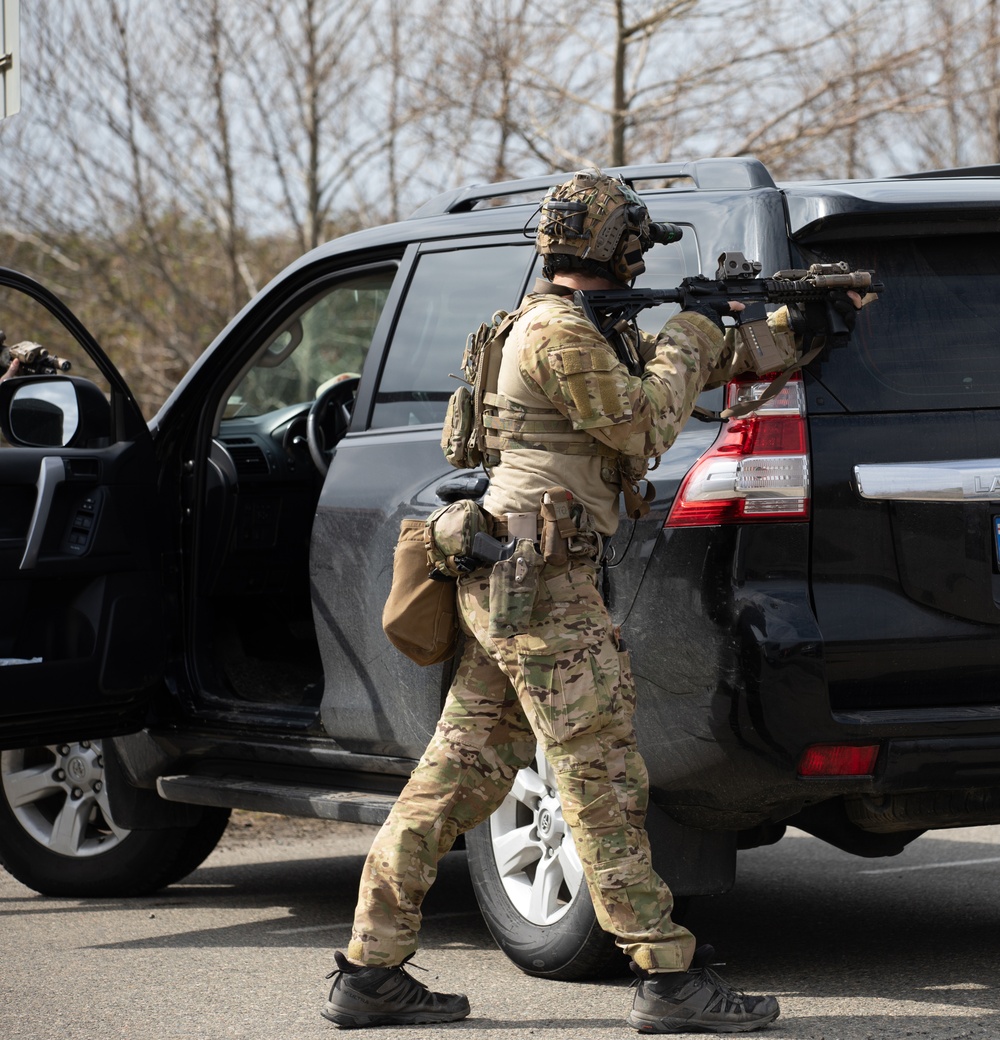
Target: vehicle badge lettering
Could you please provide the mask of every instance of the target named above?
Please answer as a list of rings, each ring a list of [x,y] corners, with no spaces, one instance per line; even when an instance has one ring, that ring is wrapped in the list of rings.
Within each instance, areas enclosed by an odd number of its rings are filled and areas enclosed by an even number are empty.
[[[974,493],[978,495],[987,495],[994,496],[1000,493],[1000,475],[984,478],[978,475],[974,477]]]

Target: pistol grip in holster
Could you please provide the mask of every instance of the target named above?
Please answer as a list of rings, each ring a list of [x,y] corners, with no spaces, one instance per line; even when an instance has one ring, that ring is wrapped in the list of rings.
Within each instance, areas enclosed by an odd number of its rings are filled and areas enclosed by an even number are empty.
[[[532,539],[518,538],[513,553],[499,560],[493,567],[490,578],[489,621],[489,636],[494,639],[510,637],[527,632],[537,595],[539,575],[544,562]]]

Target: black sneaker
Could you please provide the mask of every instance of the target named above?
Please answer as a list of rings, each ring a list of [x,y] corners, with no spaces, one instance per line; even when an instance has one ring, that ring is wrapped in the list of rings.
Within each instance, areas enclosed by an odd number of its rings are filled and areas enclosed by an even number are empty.
[[[730,988],[709,965],[714,957],[714,948],[702,945],[696,952],[691,967],[687,972],[647,973],[631,964],[640,981],[627,1022],[642,1033],[679,1033],[698,1032],[721,1033],[752,1031],[770,1023],[779,1016],[780,1009],[774,996],[749,996]]]
[[[382,1025],[423,1024],[450,1022],[465,1018],[470,1012],[469,1000],[463,995],[435,993],[409,975],[404,969],[406,961],[395,967],[361,966],[350,963],[340,951],[335,953],[336,969],[326,977],[334,979],[322,1016],[342,1028],[353,1028]]]

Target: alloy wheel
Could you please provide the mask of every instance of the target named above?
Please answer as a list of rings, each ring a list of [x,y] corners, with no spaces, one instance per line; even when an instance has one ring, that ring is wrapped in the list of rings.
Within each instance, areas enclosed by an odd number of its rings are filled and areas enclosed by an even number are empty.
[[[534,766],[520,770],[510,793],[491,818],[490,825],[494,856],[504,889],[512,904],[525,919],[536,925],[549,926],[564,916],[583,882],[583,870],[572,838],[564,819],[553,772],[539,746]]]
[[[88,857],[103,854],[116,846],[131,832],[114,824],[108,804],[101,741],[92,740],[0,752],[0,779],[6,801],[25,832],[49,851],[70,857]]]

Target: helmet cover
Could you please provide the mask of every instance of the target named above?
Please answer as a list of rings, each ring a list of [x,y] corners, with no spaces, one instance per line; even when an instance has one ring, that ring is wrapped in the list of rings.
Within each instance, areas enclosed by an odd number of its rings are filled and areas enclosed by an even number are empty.
[[[563,256],[575,259],[567,265],[590,270],[603,268],[613,280],[627,285],[646,269],[641,254],[654,243],[653,227],[646,207],[634,190],[621,179],[609,176],[596,169],[587,169],[579,172],[570,180],[551,189],[542,201],[536,240],[536,251],[546,257]]]

